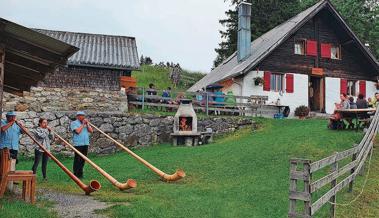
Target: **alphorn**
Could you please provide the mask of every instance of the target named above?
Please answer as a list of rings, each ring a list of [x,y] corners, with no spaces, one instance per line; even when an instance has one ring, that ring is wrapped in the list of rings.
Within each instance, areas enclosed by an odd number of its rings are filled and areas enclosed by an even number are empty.
[[[30,137],[32,141],[36,144],[61,168],[77,185],[84,191],[86,195],[88,195],[93,192],[96,191],[100,190],[101,186],[99,182],[95,180],[91,180],[89,185],[86,185],[77,177],[60,162],[57,158],[44,147],[41,143],[37,141],[29,131],[22,125],[18,122],[16,120],[16,124],[22,129],[24,133]]]
[[[116,179],[106,172],[96,164],[87,157],[84,155],[79,151],[72,145],[55,132],[53,133],[65,144],[82,158],[87,162],[101,174],[116,187],[121,191],[129,189],[134,188],[137,186],[137,182],[133,179],[128,179],[125,183],[121,183],[116,180]]]
[[[175,181],[179,180],[184,177],[186,175],[184,171],[180,169],[178,170],[173,174],[172,175],[168,174],[165,173],[154,166],[133,152],[125,146],[119,142],[114,139],[110,136],[94,125],[92,123],[88,122],[91,126],[105,136],[116,144],[125,151],[143,164],[161,177],[162,180],[167,181]]]

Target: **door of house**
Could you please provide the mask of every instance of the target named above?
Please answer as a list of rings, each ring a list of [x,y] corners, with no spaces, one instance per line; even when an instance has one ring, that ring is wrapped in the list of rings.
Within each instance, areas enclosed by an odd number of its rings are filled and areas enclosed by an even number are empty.
[[[320,77],[315,77],[311,76],[309,82],[309,104],[311,111],[322,112],[324,111],[324,103],[325,99],[324,94],[324,78]]]

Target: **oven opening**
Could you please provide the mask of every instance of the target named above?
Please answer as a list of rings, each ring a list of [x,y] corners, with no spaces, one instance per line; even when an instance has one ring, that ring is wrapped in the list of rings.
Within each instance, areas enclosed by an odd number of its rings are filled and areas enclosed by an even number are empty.
[[[191,117],[179,117],[179,131],[192,131],[192,122],[193,118]]]

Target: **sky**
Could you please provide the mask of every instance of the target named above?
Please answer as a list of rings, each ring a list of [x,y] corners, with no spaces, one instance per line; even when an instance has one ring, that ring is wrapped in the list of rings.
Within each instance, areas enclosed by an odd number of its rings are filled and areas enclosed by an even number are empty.
[[[224,28],[217,21],[225,16],[225,11],[231,6],[223,0],[0,0],[0,17],[31,28],[38,28],[56,30],[130,36],[136,37],[139,55],[149,56],[153,59],[154,63],[162,61],[179,62],[183,68],[194,71],[209,72],[216,56],[215,49],[220,41],[219,30]]]

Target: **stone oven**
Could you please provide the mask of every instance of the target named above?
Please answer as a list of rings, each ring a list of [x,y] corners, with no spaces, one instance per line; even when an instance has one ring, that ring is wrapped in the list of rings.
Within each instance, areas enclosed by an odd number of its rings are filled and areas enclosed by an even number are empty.
[[[180,145],[184,144],[187,146],[191,146],[198,145],[200,134],[197,129],[197,117],[192,105],[192,100],[182,99],[174,119],[173,134],[171,134],[173,141],[173,145]]]

